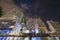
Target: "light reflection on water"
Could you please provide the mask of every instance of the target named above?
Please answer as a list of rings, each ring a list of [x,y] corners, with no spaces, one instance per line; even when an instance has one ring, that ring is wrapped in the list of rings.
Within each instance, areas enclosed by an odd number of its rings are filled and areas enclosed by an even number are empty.
[[[43,40],[39,37],[32,37],[31,40]],[[40,33],[38,29],[36,29],[34,30],[31,31],[37,33],[35,34]]]
[[[32,37],[31,40],[41,40],[41,38],[39,37]]]

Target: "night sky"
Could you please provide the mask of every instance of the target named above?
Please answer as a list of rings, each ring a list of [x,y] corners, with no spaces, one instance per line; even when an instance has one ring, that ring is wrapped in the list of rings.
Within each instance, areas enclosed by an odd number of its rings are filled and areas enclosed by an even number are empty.
[[[23,11],[26,16],[35,18],[36,17],[40,17],[44,20],[43,21],[49,20],[53,20],[60,21],[60,1],[58,0],[13,0],[14,3],[18,6],[23,9]]]

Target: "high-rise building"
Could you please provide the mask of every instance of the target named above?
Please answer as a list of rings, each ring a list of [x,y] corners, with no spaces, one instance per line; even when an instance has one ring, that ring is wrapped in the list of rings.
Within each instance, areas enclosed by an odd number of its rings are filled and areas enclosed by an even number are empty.
[[[55,36],[59,36],[59,34],[58,33],[60,33],[60,23],[56,21],[52,21],[52,20],[47,21],[48,24],[51,31],[49,32],[55,35]],[[54,37],[54,40],[60,40],[59,37]],[[56,34],[54,34],[55,32]],[[58,35],[57,34],[58,34]]]
[[[60,33],[60,23],[58,21],[54,21],[50,20],[51,21],[47,21],[48,24],[51,31],[58,33]]]

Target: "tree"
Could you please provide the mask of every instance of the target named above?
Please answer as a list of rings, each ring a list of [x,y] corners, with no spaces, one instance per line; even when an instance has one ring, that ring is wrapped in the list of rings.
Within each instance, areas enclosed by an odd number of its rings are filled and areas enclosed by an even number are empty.
[[[2,7],[0,7],[0,18],[2,15]]]

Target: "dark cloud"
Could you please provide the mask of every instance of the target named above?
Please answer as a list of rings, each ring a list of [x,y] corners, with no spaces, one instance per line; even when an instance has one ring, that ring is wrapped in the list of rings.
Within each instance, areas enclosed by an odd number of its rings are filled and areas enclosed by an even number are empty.
[[[13,0],[16,5],[23,9],[23,11],[26,16],[32,17],[36,17],[36,16],[40,17],[44,20],[50,19],[48,20],[52,19],[50,20],[55,20],[60,21],[60,1],[58,0]]]

